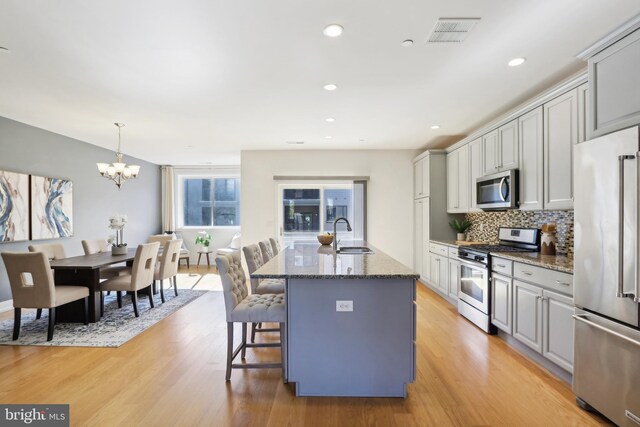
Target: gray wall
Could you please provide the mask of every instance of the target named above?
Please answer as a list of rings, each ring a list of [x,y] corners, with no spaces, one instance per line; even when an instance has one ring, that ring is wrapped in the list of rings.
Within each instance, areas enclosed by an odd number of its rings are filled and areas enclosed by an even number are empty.
[[[99,176],[96,162],[115,162],[115,152],[77,140],[4,118],[0,116],[0,169],[30,174],[71,179],[73,183],[73,217],[74,237],[37,242],[59,242],[64,244],[68,256],[83,255],[81,240],[108,236],[114,233],[108,227],[108,217],[115,213],[128,214],[129,221],[124,230],[124,240],[131,246],[145,242],[150,235],[161,231],[161,183],[160,166],[124,155],[126,162],[142,165],[139,178],[124,184],[120,191],[113,182]],[[12,299],[5,267],[0,259],[0,301]],[[30,241],[11,243],[0,243],[0,251],[26,251]],[[114,131],[114,148],[117,136]]]

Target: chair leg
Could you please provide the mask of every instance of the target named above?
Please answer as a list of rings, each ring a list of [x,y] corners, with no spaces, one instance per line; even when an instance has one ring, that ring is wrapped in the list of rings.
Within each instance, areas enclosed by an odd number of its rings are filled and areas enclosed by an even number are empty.
[[[228,339],[227,358],[226,374],[225,379],[226,381],[230,381],[231,373],[231,369],[233,350],[233,322],[227,322],[227,330],[228,334],[227,341]]]
[[[134,310],[135,317],[139,317],[139,315],[137,303],[137,291],[133,291],[131,295],[132,302]]]
[[[110,295],[111,291],[107,291],[107,295]]]
[[[47,341],[51,341],[53,338],[55,322],[56,313],[56,309],[55,307],[51,307],[50,309],[49,307],[49,319],[48,330]]]
[[[84,307],[83,312],[83,320],[85,325],[88,325],[88,321],[89,317],[88,312],[88,297],[85,297],[83,300]],[[102,296],[102,291],[101,294],[101,313],[103,316],[104,312],[104,302]]]
[[[177,285],[177,275],[173,277],[173,281],[174,291],[175,296],[178,296]]]
[[[118,306],[118,308],[122,308],[122,296],[120,292],[121,291],[116,291],[117,300]]]
[[[164,279],[162,280],[160,280],[160,291],[161,299],[162,303],[165,303],[164,288]]]
[[[241,357],[244,361],[246,355],[246,351],[247,327],[247,323],[242,322],[242,344]]]
[[[12,339],[16,341],[19,337],[20,328],[21,320],[21,308],[15,307],[14,310],[14,322],[13,335]]]
[[[155,308],[155,306],[153,298],[153,291],[152,286],[151,284],[148,288],[148,295],[151,308]]]
[[[42,313],[42,309],[40,308],[38,309],[37,310],[36,314],[36,318],[38,321],[41,317]]]

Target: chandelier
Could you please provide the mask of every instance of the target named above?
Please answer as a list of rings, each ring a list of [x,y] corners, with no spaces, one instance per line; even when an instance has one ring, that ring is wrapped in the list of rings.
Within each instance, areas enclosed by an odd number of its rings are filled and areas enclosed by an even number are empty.
[[[120,150],[121,144],[121,128],[126,125],[122,123],[114,123],[118,128],[118,146],[116,154],[116,162],[111,164],[103,163],[97,163],[97,165],[100,175],[108,179],[113,180],[119,189],[120,189],[123,183],[129,179],[137,178],[140,169],[140,165],[127,165],[123,160],[123,155]]]

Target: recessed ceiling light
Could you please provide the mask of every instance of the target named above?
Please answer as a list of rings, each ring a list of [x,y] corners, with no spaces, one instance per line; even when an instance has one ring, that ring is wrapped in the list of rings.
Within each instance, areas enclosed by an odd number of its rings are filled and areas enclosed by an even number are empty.
[[[333,138],[331,137],[333,136],[325,136],[325,139],[329,139],[328,140]]]
[[[432,124],[431,129],[436,130],[440,128],[440,126],[438,125],[433,125]]]
[[[343,32],[343,27],[337,24],[331,24],[327,26],[326,26],[323,31],[324,35],[328,36],[329,37],[336,37],[340,36]]]
[[[293,145],[303,145],[304,143],[304,141],[286,141],[286,144]]]
[[[513,59],[508,62],[508,65],[512,67],[518,66],[522,64],[526,61],[526,58],[522,57],[518,57]]]
[[[412,46],[414,42],[410,39],[408,39],[403,41],[402,40],[401,46],[406,47]]]
[[[365,139],[360,139],[359,142],[365,142]]]
[[[327,122],[335,122],[335,118],[331,117],[328,117],[324,120]]]
[[[327,84],[323,86],[324,89],[328,91],[333,91],[337,89],[337,85],[332,83],[331,84]]]
[[[0,46],[0,53],[11,53],[10,49],[6,48],[7,47]]]
[[[186,148],[193,148],[193,145],[186,145]]]

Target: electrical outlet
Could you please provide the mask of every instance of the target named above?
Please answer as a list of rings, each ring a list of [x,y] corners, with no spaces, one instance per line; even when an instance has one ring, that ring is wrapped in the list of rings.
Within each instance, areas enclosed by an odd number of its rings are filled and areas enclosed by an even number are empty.
[[[337,302],[336,300],[336,311],[339,312],[352,312],[353,310],[353,300],[343,301],[338,300]]]

